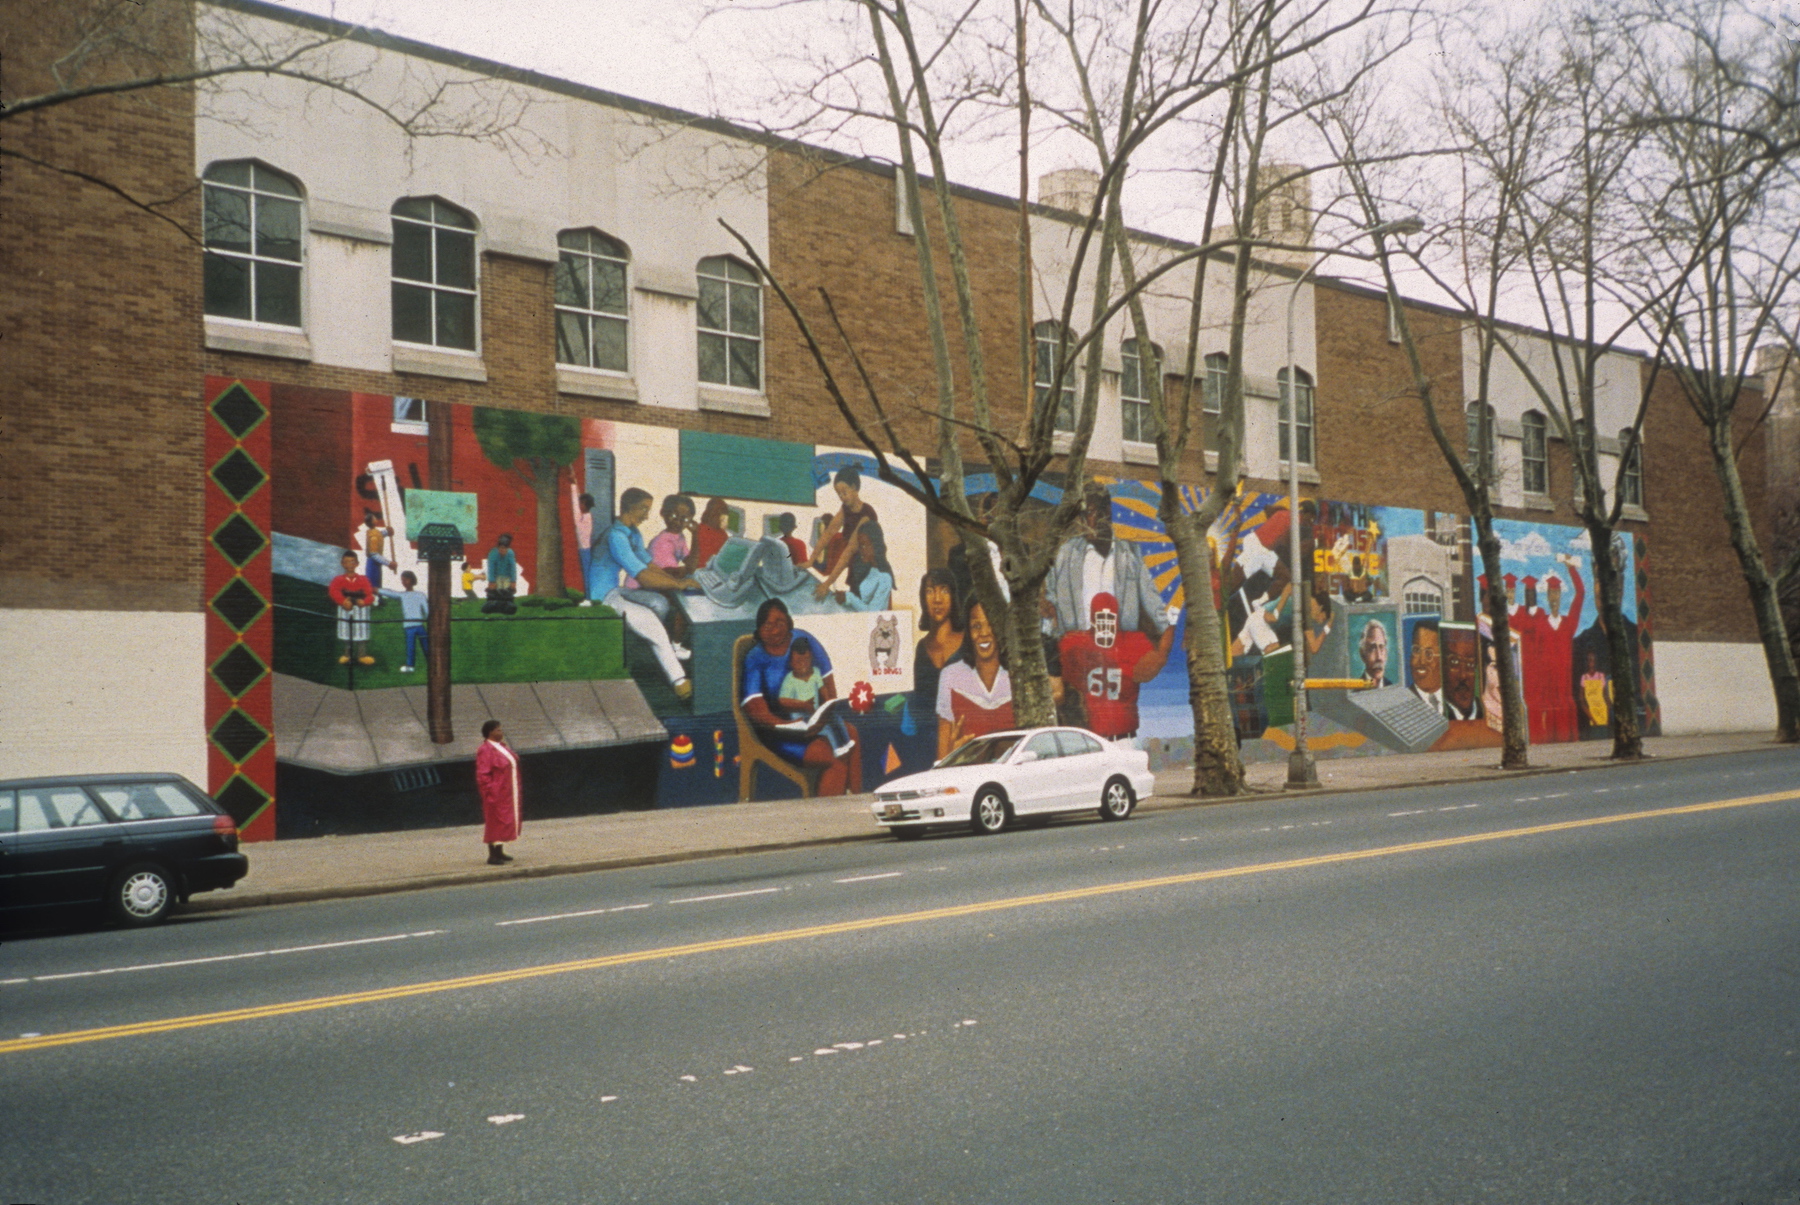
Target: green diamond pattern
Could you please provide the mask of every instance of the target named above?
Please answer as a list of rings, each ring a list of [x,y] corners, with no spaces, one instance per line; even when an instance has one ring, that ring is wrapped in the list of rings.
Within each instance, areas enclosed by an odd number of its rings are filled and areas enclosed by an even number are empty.
[[[259,553],[267,544],[266,539],[253,523],[239,512],[224,522],[212,535],[212,543],[225,557],[241,568]]]
[[[236,384],[216,399],[210,408],[213,415],[234,437],[241,440],[247,433],[255,428],[267,415],[265,407],[242,384]]]
[[[212,742],[235,763],[242,763],[268,739],[269,734],[265,729],[242,710],[234,707],[215,726],[210,734]]]
[[[241,774],[236,774],[213,797],[226,810],[240,827],[246,823],[269,802],[270,796]]]
[[[261,659],[242,642],[235,644],[210,667],[214,677],[232,698],[240,697],[260,680],[267,671]]]
[[[267,608],[267,603],[243,578],[237,577],[216,595],[210,604],[214,612],[241,633],[257,620]]]
[[[234,450],[213,468],[210,475],[220,488],[236,502],[241,504],[267,480],[267,475],[246,452],[239,448]]]

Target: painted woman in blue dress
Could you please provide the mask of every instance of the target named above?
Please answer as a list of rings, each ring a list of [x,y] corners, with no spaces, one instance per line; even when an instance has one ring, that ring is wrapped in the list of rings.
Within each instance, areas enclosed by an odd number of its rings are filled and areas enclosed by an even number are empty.
[[[790,672],[790,654],[795,638],[805,636],[811,646],[813,663],[823,680],[818,696],[820,702],[837,697],[830,657],[821,641],[795,628],[788,607],[780,598],[769,598],[760,605],[756,618],[756,641],[746,653],[743,669],[743,710],[758,730],[765,744],[793,765],[821,768],[817,792],[820,797],[862,792],[861,748],[857,728],[847,724],[843,730],[850,746],[838,753],[829,734],[799,735],[780,727],[787,719],[780,706],[780,688]]]

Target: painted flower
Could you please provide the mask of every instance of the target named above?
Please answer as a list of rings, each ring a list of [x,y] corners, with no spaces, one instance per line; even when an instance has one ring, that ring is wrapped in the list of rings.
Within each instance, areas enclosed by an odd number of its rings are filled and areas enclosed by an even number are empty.
[[[871,711],[875,704],[875,696],[873,688],[869,682],[859,680],[853,686],[849,695],[849,702],[852,709],[859,714],[865,714]]]

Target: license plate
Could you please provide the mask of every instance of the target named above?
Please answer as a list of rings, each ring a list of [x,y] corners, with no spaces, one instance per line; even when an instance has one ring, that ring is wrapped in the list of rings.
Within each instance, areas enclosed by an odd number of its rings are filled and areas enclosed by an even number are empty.
[[[901,805],[897,803],[891,803],[884,806],[882,812],[882,818],[888,820],[897,820],[903,818],[903,809]]]

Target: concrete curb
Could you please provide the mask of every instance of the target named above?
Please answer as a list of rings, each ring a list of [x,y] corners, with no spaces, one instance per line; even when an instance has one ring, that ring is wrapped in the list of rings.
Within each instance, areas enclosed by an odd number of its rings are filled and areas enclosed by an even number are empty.
[[[232,891],[196,896],[180,910],[185,915],[388,894],[684,862],[746,854],[772,852],[886,839],[887,832],[873,827],[869,831],[646,854],[623,855],[539,865],[473,869],[377,881],[243,893]],[[1472,769],[1461,774],[1392,782],[1323,785],[1316,789],[1289,792],[1283,787],[1251,787],[1242,795],[1216,798],[1157,794],[1139,802],[1139,811],[1159,811],[1249,803],[1274,798],[1310,798],[1451,785],[1462,783],[1630,767],[1642,762],[1617,762],[1600,755],[1567,765],[1529,767],[1521,770],[1502,770],[1497,766]],[[1743,753],[1751,749],[1735,748],[1646,755],[1642,761],[1675,761]],[[1783,747],[1771,739],[1768,748]]]

